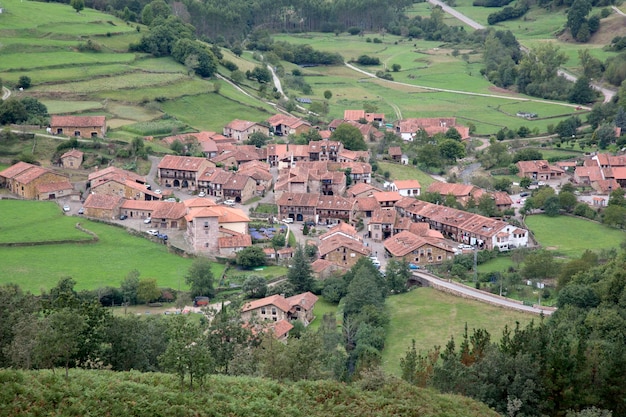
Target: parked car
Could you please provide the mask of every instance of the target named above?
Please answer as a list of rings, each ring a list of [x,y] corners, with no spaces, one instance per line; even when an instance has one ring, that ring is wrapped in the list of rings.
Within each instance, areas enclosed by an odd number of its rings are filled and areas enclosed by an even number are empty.
[[[198,192],[198,197],[205,197],[206,195],[206,193],[204,192],[200,192],[199,194]]]
[[[313,221],[306,221],[304,224],[309,227],[313,227],[317,224]]]
[[[129,217],[127,215],[123,214],[119,216],[119,220],[125,220]]]
[[[152,236],[157,236],[159,234],[158,230],[154,229],[150,229],[146,231],[146,233]]]
[[[233,207],[231,206],[234,206],[236,204],[235,200],[229,199],[230,200],[225,200],[224,203],[225,205]]]
[[[284,218],[281,220],[285,223],[286,223],[290,224],[294,222],[294,219],[292,218]]]
[[[157,233],[157,238],[165,240],[168,240],[168,236],[167,234],[163,234],[159,233],[158,235]]]
[[[209,297],[203,296],[196,296],[194,299],[194,307],[198,307],[207,306],[209,303]]]
[[[151,218],[149,217],[144,220],[144,224],[150,224],[151,222]]]
[[[82,207],[78,210],[78,214],[80,215],[84,214],[84,208]]]
[[[520,197],[526,197],[530,195],[530,193],[528,192],[521,192],[520,195]]]
[[[159,189],[158,189],[153,192],[156,194],[162,194],[162,191]]]
[[[66,204],[66,205],[63,206],[63,211],[65,212],[69,212],[71,210],[70,206]]]
[[[409,263],[409,268],[412,270],[417,270],[422,268],[418,265],[411,263]]]

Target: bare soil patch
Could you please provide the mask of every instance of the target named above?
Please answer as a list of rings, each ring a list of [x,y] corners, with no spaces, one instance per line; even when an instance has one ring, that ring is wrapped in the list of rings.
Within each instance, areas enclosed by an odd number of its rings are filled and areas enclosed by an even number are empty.
[[[501,94],[518,95],[518,93],[514,91],[509,90],[504,88],[492,85],[488,88],[490,92],[494,93]]]

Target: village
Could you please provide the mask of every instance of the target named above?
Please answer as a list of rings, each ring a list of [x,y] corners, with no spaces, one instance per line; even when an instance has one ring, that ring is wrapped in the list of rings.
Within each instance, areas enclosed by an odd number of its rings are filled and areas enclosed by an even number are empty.
[[[20,162],[0,172],[1,184],[20,199],[57,200],[71,214],[109,221],[125,221],[131,227],[167,238],[183,250],[199,255],[228,257],[262,239],[259,231],[250,229],[250,205],[244,204],[256,197],[278,207],[275,215],[260,215],[271,225],[278,222],[290,229],[302,243],[310,242],[319,247],[319,259],[312,265],[320,277],[351,268],[361,257],[370,257],[379,265],[388,258],[401,259],[411,264],[412,268],[426,268],[468,250],[509,250],[530,245],[528,232],[499,218],[490,218],[417,199],[423,191],[454,197],[462,205],[488,194],[502,212],[520,203],[520,198],[501,191],[491,192],[467,184],[435,182],[424,191],[417,180],[388,180],[381,188],[374,185],[370,151],[346,150],[340,141],[329,140],[333,130],[345,122],[358,127],[365,139],[382,132],[375,127],[384,123],[384,115],[346,109],[343,120],[334,120],[320,135],[323,139],[305,144],[270,144],[262,148],[242,144],[255,132],[282,137],[299,134],[315,128],[305,120],[279,114],[269,118],[265,124],[236,119],[225,126],[222,133],[202,132],[165,137],[163,143],[197,141],[205,157],[167,155],[154,160],[152,172],[146,177],[112,166],[90,172],[84,189],[78,189],[67,176],[54,170]],[[594,186],[597,193],[589,203],[596,206],[605,206],[608,193],[626,183],[626,158],[602,154],[586,159],[579,167],[574,160],[550,165],[547,161],[520,161],[518,177],[535,181],[560,183],[564,179]],[[106,122],[104,116],[52,116],[50,132],[83,138],[106,137]],[[421,128],[431,135],[455,127],[464,139],[470,138],[467,128],[456,124],[454,118],[401,120],[393,130],[405,140],[410,140]],[[62,167],[80,170],[84,152],[73,148],[61,156]],[[293,255],[293,247],[275,251],[268,247],[265,251],[269,260],[285,262]],[[386,157],[398,164],[408,163],[400,147],[389,147]],[[303,224],[322,231],[317,237],[300,233]],[[267,234],[281,229],[268,227]]]

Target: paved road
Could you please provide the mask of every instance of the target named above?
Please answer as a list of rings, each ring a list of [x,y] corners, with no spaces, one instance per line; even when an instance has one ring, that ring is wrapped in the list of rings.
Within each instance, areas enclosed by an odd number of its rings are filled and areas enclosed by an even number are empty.
[[[485,29],[484,26],[466,16],[439,0],[428,0],[429,3],[441,7],[446,12],[474,29],[478,30]],[[615,89],[608,88],[596,83],[591,83],[592,88],[600,92],[604,95],[604,103],[610,102],[617,92]],[[560,69],[558,71],[558,75],[562,76],[570,81],[575,82],[578,78],[572,74]],[[611,7],[620,15],[626,16],[626,14],[614,6]],[[530,50],[526,47],[520,44],[520,48],[525,54]]]
[[[11,92],[8,88],[3,86],[2,88],[3,92],[2,96],[2,100],[5,100],[9,98],[11,94]]]
[[[502,307],[535,314],[551,315],[554,311],[551,309],[544,309],[531,306],[527,306],[505,298],[501,298],[469,287],[452,282],[442,280],[432,275],[420,272],[413,272],[413,274],[434,284],[451,290],[455,292],[460,293],[469,298],[484,302],[491,304],[502,306]]]
[[[428,0],[428,2],[434,5],[439,6],[447,13],[451,15],[474,29],[478,30],[485,29],[485,27],[477,22],[462,14],[453,8],[439,0]]]

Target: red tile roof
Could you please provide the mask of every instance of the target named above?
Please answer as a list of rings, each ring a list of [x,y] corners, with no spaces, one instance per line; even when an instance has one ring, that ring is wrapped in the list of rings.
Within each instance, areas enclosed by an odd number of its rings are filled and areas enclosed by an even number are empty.
[[[411,180],[395,180],[394,183],[396,187],[398,190],[413,189],[420,189],[421,187],[419,181],[414,179],[409,179]]]
[[[51,115],[50,125],[52,128],[59,127],[101,127],[105,125],[106,116],[65,116]]]
[[[388,251],[395,257],[402,257],[423,246],[428,245],[442,249],[450,252],[454,252],[453,248],[444,244],[443,242],[432,239],[431,238],[418,236],[408,231],[402,231],[394,235],[384,241],[384,245],[387,251]]]
[[[0,171],[0,177],[8,178],[13,178],[29,169],[35,167],[35,165],[24,162],[19,162],[9,167],[4,170]]]
[[[218,244],[219,248],[241,248],[248,247],[252,246],[252,240],[251,236],[231,231],[228,231],[229,236],[223,236],[218,238]],[[221,231],[225,231],[228,229],[221,229]]]
[[[55,191],[60,191],[73,190],[73,185],[68,181],[55,182],[51,183],[40,184],[36,186],[38,193],[49,193]]]
[[[386,202],[394,202],[399,201],[402,197],[398,192],[394,191],[385,191],[381,192],[377,192],[372,195],[379,203]]]
[[[209,162],[207,159],[198,157],[179,156],[171,155],[165,155],[162,159],[158,165],[158,169],[169,169],[183,171],[189,171],[198,172],[204,164]]]
[[[316,207],[318,202],[319,194],[305,193],[298,193],[284,192],[277,201],[277,205],[282,206],[295,207],[293,206],[306,207]]]
[[[258,123],[250,121],[244,120],[237,119],[233,120],[225,126],[226,129],[230,129],[236,131],[242,132],[247,130],[258,124]]]
[[[289,303],[283,296],[277,294],[271,296],[249,302],[245,304],[242,309],[242,312],[250,311],[266,306],[274,305],[275,306],[284,312],[288,312],[291,307]]]
[[[82,151],[75,149],[71,149],[71,150],[64,153],[60,158],[63,159],[69,157],[74,157],[79,159],[83,159],[82,158],[84,154]]]
[[[375,192],[381,192],[381,190],[375,187],[370,184],[364,183],[358,183],[348,188],[347,193],[352,196],[357,196],[361,194],[369,192],[373,194]]]
[[[394,146],[388,148],[388,154],[393,157],[394,156],[400,156],[402,155],[402,151],[400,146]]]
[[[329,238],[324,240],[319,244],[318,249],[320,257],[324,256],[331,252],[341,248],[346,248],[350,250],[360,254],[366,256],[370,254],[370,249],[364,246],[362,242],[353,239],[342,235],[337,234]]]
[[[122,202],[122,198],[118,196],[114,196],[105,194],[89,194],[83,205],[84,208],[103,209],[113,210],[118,208]]]
[[[370,224],[378,223],[379,224],[391,224],[391,225],[395,224],[395,221],[397,213],[396,210],[388,209],[381,209],[379,208],[373,212],[370,220]]]

